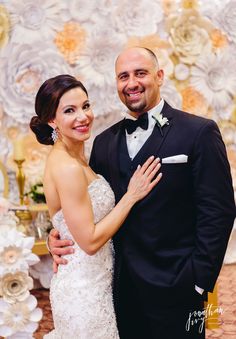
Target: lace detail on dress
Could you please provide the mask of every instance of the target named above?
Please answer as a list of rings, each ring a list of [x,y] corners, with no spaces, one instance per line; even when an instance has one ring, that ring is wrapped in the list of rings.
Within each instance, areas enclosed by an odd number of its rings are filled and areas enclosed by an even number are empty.
[[[50,294],[55,330],[43,337],[46,339],[66,339],[70,337],[81,339],[118,339],[119,337],[117,329],[112,296],[113,262],[113,249],[112,242],[110,239],[95,255],[91,256],[87,254],[75,243],[74,248],[76,253],[65,256],[69,263],[66,265],[61,265],[51,281]],[[94,223],[98,222],[109,213],[114,206],[115,202],[114,195],[109,185],[102,176],[94,180],[88,187],[88,191],[90,196],[94,215]],[[74,240],[65,222],[62,210],[56,213],[52,219],[54,227],[59,230],[62,239],[70,239]]]

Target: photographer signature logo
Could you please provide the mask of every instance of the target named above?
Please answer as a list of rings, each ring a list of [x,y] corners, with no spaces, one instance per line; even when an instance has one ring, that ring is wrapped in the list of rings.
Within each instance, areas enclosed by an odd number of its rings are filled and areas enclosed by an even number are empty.
[[[190,331],[192,326],[198,326],[198,329],[199,333],[202,333],[204,326],[205,321],[210,318],[214,317],[214,315],[219,314],[223,314],[223,308],[219,307],[213,306],[213,304],[208,304],[206,309],[200,310],[196,310],[192,312],[189,312],[189,316],[187,320],[185,328],[186,328],[186,331]]]

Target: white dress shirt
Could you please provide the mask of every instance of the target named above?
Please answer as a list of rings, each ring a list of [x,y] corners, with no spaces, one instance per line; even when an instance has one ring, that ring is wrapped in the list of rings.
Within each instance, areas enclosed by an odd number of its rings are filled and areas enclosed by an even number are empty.
[[[150,111],[146,112],[148,113],[148,128],[149,129],[145,130],[140,127],[136,127],[138,128],[131,134],[128,134],[126,130],[126,139],[128,151],[130,158],[133,159],[153,132],[153,129],[156,123],[156,122],[152,117],[153,114],[159,113],[161,112],[164,105],[164,101],[162,98],[158,105],[153,108]],[[127,113],[126,112],[125,118],[126,118],[133,120],[137,120],[134,117]]]

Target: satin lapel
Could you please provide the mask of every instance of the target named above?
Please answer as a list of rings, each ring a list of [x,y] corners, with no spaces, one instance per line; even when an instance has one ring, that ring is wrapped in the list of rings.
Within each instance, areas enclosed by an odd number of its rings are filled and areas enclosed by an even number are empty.
[[[163,116],[168,118],[168,120],[169,124],[162,127],[162,132],[156,124],[151,135],[137,154],[133,160],[133,165],[135,166],[139,164],[143,164],[150,155],[158,156],[161,147],[166,140],[169,132],[174,121],[174,119],[172,113],[173,109],[165,102],[162,112]]]
[[[119,164],[119,157],[120,141],[123,131],[123,122],[122,120],[118,127],[114,132],[114,133],[111,138],[110,145],[109,143],[108,157],[109,165],[110,177],[111,179],[110,184],[116,196],[116,198],[121,196],[123,194],[120,183],[121,182]]]

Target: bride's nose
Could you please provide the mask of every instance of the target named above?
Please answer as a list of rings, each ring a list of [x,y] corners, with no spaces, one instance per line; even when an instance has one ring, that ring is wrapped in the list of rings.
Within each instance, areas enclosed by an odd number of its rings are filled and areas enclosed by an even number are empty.
[[[85,112],[82,110],[78,110],[76,113],[76,120],[82,122],[80,121],[84,121],[87,120],[87,116]]]

